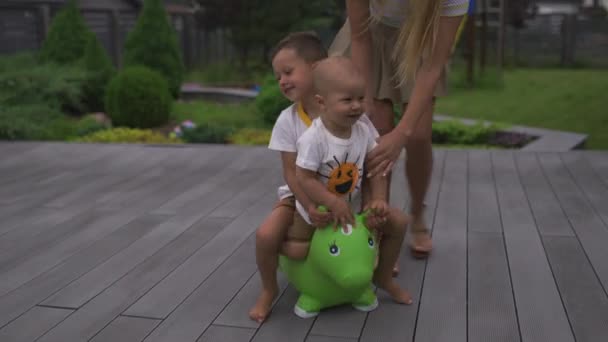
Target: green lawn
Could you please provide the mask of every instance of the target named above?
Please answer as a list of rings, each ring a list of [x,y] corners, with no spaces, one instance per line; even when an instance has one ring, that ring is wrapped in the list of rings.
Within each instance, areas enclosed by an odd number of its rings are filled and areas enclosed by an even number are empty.
[[[174,102],[171,118],[179,123],[185,120],[191,120],[197,123],[209,123],[236,128],[260,128],[264,127],[262,117],[257,111],[253,102],[242,104],[221,104],[204,101],[194,101],[190,102]]]
[[[504,71],[503,87],[497,87],[492,80],[484,80],[479,88],[468,89],[458,86],[463,74],[457,69],[453,74],[451,80],[452,85],[449,95],[438,100],[436,113],[459,117],[560,130],[590,134],[585,148],[592,149],[608,149],[608,70],[565,70],[543,69],[519,69]]]

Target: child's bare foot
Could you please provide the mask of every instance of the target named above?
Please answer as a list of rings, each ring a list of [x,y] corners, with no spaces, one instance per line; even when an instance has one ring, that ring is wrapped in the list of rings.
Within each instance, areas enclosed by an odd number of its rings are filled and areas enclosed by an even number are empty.
[[[399,268],[398,263],[394,263],[396,264],[394,265],[392,271],[392,275],[393,277],[397,277],[399,273]]]
[[[278,290],[269,290],[263,289],[257,300],[255,305],[249,312],[249,317],[256,322],[261,323],[267,318],[271,310],[272,304],[278,293]]]
[[[374,281],[377,287],[382,289],[388,293],[392,298],[395,302],[409,305],[413,303],[412,297],[408,291],[400,287],[395,280],[391,278],[389,281]]]

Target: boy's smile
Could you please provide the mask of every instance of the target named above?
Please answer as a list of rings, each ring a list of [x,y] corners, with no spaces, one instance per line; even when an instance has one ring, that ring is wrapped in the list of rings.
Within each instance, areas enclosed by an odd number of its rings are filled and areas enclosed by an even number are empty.
[[[272,64],[275,76],[279,84],[280,89],[283,95],[291,101],[296,102],[302,100],[305,95],[312,89],[312,76],[311,65],[302,58],[298,56],[295,50],[290,48],[285,48],[278,52],[273,59]]]

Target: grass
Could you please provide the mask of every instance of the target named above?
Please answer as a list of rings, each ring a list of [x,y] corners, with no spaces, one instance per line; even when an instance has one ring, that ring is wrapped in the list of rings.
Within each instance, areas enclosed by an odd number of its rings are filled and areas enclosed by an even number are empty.
[[[228,127],[237,128],[267,128],[262,121],[262,117],[257,111],[253,103],[235,104],[223,104],[201,101],[194,101],[190,102],[175,102],[173,108],[171,115],[171,119],[177,122],[181,122],[185,120],[190,120],[200,124],[205,123],[216,124]]]
[[[608,70],[525,69],[505,70],[502,80],[494,74],[481,80],[479,87],[468,89],[463,86],[463,72],[457,68],[450,78],[451,87],[448,96],[438,99],[436,112],[452,116],[560,130],[590,134],[585,148],[592,149],[608,149],[608,109],[606,98],[606,89],[608,89]]]

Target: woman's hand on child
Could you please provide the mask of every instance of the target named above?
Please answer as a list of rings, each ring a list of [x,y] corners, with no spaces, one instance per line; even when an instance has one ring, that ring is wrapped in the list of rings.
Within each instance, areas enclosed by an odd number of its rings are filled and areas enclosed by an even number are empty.
[[[347,202],[343,198],[335,196],[336,197],[332,204],[329,208],[332,214],[336,224],[335,224],[334,228],[336,231],[339,226],[344,227],[349,224],[354,226],[355,222],[354,216]]]
[[[314,227],[319,228],[324,228],[332,222],[333,218],[332,213],[325,211],[320,211],[315,205],[311,205],[308,209],[308,214],[312,223]]]
[[[405,135],[395,129],[380,138],[377,146],[372,149],[367,155],[365,163],[366,163],[369,170],[368,177],[372,177],[375,175],[382,173],[383,176],[387,176],[390,172],[395,162],[398,158],[407,141]]]
[[[373,229],[378,229],[385,224],[388,219],[389,209],[388,203],[384,200],[372,200],[365,208],[364,210],[368,210],[369,212],[366,218],[366,224],[368,228]]]

